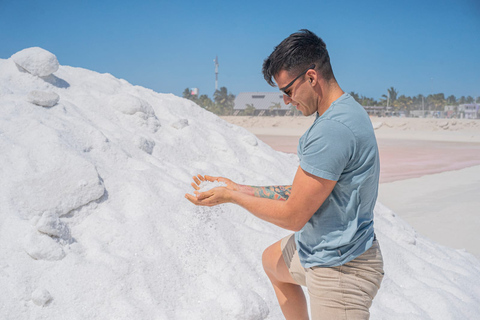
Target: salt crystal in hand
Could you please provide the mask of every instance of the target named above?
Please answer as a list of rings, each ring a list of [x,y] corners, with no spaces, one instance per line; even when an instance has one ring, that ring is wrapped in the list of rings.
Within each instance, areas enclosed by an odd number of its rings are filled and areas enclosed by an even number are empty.
[[[219,187],[226,187],[226,185],[224,182],[216,181],[210,182],[212,181],[202,181],[199,186],[198,184],[199,189],[197,191],[201,193],[201,192],[205,192],[214,188]]]

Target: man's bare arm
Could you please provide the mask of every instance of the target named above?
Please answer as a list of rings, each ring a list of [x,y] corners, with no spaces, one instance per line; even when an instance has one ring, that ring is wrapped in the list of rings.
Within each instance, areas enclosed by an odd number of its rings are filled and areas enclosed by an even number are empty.
[[[334,188],[336,181],[324,179],[313,175],[305,171],[299,167],[295,176],[291,189],[291,193],[287,201],[277,201],[260,195],[269,195],[276,194],[268,191],[269,187],[253,187],[249,186],[235,185],[235,188],[221,187],[214,188],[204,192],[194,191],[195,195],[186,194],[185,197],[191,202],[196,205],[209,206],[213,206],[224,203],[233,203],[241,206],[259,218],[289,230],[298,231],[304,226],[322,204]],[[260,196],[255,196],[255,191]],[[246,189],[241,190],[242,186]]]
[[[255,186],[239,185],[239,191],[243,193],[258,197],[271,199],[278,200],[287,200],[291,194],[291,190],[292,186],[290,185],[265,186]]]
[[[276,200],[287,200],[291,193],[291,185],[262,186],[254,186],[244,185],[238,184],[234,182],[227,178],[222,177],[218,177],[197,175],[193,177],[194,183],[191,184],[195,190],[198,190],[200,185],[202,181],[218,181],[222,182],[226,184],[228,189],[238,191],[252,196],[271,199]]]

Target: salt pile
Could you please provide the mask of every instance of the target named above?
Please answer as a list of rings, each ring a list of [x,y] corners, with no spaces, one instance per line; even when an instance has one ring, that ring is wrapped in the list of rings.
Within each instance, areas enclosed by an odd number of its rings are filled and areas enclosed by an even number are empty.
[[[236,182],[254,185],[291,184],[298,162],[296,156],[275,152],[244,129],[227,123],[189,101],[170,94],[160,94],[106,74],[61,65],[54,71],[51,56],[33,49],[0,61],[0,221],[0,314],[7,319],[47,318],[52,319],[278,319],[282,317],[271,287],[260,265],[263,248],[290,233],[257,219],[237,206],[227,204],[211,208],[195,207],[183,197],[186,192],[192,193],[192,176],[199,173],[230,178]],[[371,310],[373,319],[471,319],[480,313],[480,263],[470,254],[440,246],[421,236],[388,209],[378,204],[376,210],[376,228],[385,258],[386,278]],[[29,94],[34,91],[54,93],[59,97],[56,103],[48,108],[32,103]]]

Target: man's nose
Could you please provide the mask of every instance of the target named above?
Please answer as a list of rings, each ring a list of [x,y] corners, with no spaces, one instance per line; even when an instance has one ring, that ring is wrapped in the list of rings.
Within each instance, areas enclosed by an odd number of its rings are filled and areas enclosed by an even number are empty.
[[[284,102],[286,105],[290,104],[292,100],[288,95],[284,94],[283,93],[283,98]]]

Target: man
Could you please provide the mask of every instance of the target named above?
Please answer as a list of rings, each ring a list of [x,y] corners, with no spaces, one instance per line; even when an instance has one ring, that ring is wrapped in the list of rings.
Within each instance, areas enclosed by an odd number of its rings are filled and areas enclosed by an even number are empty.
[[[259,218],[296,232],[265,249],[262,259],[264,269],[272,284],[283,313],[286,319],[308,319],[307,303],[301,286],[308,287],[312,319],[368,319],[370,306],[383,278],[383,260],[373,227],[373,211],[378,192],[379,166],[378,150],[373,129],[367,113],[351,96],[343,92],[334,77],[325,43],[309,30],[301,30],[282,41],[264,62],[263,71],[266,82],[275,87],[275,82],[283,93],[285,103],[294,105],[306,116],[316,113],[316,120],[300,139],[298,149],[300,164],[291,186],[252,187],[237,184],[227,178],[204,176],[194,177],[193,187],[197,189],[202,180],[226,182],[227,187],[218,187],[202,193],[196,192],[196,196],[186,195],[187,199],[197,205],[211,206],[228,202],[240,205]]]

